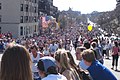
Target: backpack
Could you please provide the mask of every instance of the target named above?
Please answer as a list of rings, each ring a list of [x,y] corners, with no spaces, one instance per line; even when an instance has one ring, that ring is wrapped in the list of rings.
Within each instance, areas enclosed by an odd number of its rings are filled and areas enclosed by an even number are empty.
[[[98,48],[95,50],[93,50],[96,58],[98,60],[102,59],[102,57],[101,53],[100,53]]]
[[[95,57],[99,62],[103,64],[104,63],[103,58],[98,48],[95,50],[92,49],[95,55]]]
[[[81,71],[79,68],[77,71],[79,75],[82,80],[92,80],[90,76],[88,76],[90,75],[84,72],[86,71]]]
[[[80,66],[76,66],[75,68],[81,80],[92,80],[92,79],[88,73],[87,73],[83,70],[78,67]]]

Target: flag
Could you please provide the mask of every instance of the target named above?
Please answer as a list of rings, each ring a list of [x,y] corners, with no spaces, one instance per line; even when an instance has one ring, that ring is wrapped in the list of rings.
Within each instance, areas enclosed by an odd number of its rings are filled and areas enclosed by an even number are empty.
[[[48,22],[46,21],[46,17],[42,17],[42,26],[43,28],[47,28],[48,26]]]

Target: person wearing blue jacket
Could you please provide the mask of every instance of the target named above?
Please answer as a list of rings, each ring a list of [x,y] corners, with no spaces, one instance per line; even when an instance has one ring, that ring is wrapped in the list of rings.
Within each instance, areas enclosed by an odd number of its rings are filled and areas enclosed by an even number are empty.
[[[88,65],[89,67],[87,69],[89,72],[93,80],[117,80],[117,79],[109,69],[108,69],[104,66],[98,61],[95,59],[95,55],[93,51],[89,49],[85,50],[84,50],[82,54],[83,61],[87,67]]]

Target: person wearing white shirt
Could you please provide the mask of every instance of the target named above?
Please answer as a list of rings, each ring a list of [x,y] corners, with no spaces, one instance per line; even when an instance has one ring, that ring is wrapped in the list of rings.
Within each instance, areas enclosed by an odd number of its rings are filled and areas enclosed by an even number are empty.
[[[51,44],[50,44],[49,48],[51,56],[54,57],[54,53],[57,51],[58,47],[54,42]]]
[[[40,58],[41,57],[42,57],[40,53],[39,54],[38,49],[36,45],[33,45],[30,49],[31,51],[31,55],[32,65],[31,69],[32,67],[32,72],[34,80],[41,80],[39,75],[37,67],[34,65],[37,64]]]
[[[45,47],[43,51],[44,56],[50,56],[50,52],[48,46],[49,45],[45,45]]]

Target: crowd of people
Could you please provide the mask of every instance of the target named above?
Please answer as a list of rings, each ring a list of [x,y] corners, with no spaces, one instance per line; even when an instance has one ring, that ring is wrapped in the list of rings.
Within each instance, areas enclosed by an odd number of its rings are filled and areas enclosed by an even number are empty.
[[[113,40],[113,41],[106,38],[100,38],[97,36],[92,37],[88,37],[88,35],[83,34],[85,30],[81,30],[78,26],[74,28],[57,30],[52,33],[51,34],[47,33],[40,35],[36,35],[32,37],[23,38],[19,39],[14,39],[11,37],[5,37],[0,40],[0,50],[3,54],[1,61],[1,62],[0,80],[117,80],[117,79],[112,72],[103,65],[104,63],[104,58],[109,59],[110,56],[112,56],[112,60],[111,69],[114,69],[114,66],[116,71],[118,70],[118,61],[120,49],[120,42],[117,40]],[[72,54],[74,54],[72,51],[74,48],[75,52],[76,59],[74,58]]]

